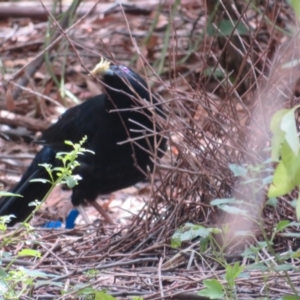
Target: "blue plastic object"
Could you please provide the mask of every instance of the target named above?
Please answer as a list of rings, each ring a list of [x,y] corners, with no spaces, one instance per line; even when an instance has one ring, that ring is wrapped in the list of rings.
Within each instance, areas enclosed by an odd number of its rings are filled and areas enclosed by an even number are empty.
[[[72,209],[69,213],[66,219],[65,229],[73,229],[75,226],[75,222],[79,214],[79,211],[76,209]],[[42,226],[43,228],[56,229],[60,228],[64,225],[63,224],[62,222],[57,220],[58,221],[51,221],[47,222]]]
[[[43,228],[56,229],[61,227],[62,226],[62,222],[60,221],[50,221],[48,222],[47,222],[42,226]]]
[[[75,222],[79,214],[79,211],[76,209],[72,209],[69,213],[66,219],[66,221],[65,228],[68,229],[73,229],[75,226]]]

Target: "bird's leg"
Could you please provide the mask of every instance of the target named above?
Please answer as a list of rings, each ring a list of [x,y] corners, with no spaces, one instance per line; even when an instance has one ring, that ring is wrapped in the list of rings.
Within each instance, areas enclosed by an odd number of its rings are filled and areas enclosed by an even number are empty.
[[[92,224],[92,223],[89,218],[87,214],[82,205],[79,205],[75,207],[77,208],[77,209],[80,213],[82,217],[86,224]]]
[[[107,213],[99,203],[95,200],[96,201],[90,201],[90,204],[94,206],[94,207],[102,216],[105,220],[105,221],[111,225],[115,224],[114,223],[110,216]]]

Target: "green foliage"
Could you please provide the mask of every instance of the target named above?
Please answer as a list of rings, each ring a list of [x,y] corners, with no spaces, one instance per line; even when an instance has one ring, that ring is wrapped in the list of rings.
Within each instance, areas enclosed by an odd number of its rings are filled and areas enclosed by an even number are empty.
[[[287,296],[282,296],[284,297],[277,299],[280,300],[299,300],[299,296],[291,295],[285,295]]]
[[[20,297],[26,295],[30,295],[31,290],[35,284],[35,280],[38,278],[46,278],[50,275],[43,272],[31,270],[21,267],[19,269],[7,271],[4,271],[4,269],[0,269],[1,270],[0,275],[0,296],[4,296],[6,300],[13,299],[20,299]]]
[[[116,300],[116,298],[106,293],[104,290],[100,291],[97,290],[89,287],[87,288],[81,289],[77,294],[77,296],[85,296],[85,299],[101,300]]]
[[[4,197],[8,196],[9,197],[13,196],[18,197],[24,197],[21,195],[12,193],[4,191],[0,191],[0,197]]]
[[[235,293],[235,281],[244,269],[244,267],[240,266],[240,262],[236,262],[232,267],[230,264],[226,264],[226,269],[225,278],[227,281],[227,285],[228,293],[229,295]]]
[[[69,152],[60,152],[56,154],[56,158],[60,160],[63,166],[57,167],[53,167],[48,164],[40,164],[40,166],[44,167],[49,175],[50,180],[42,179],[43,178],[35,179],[31,180],[31,182],[41,182],[43,183],[48,182],[52,185],[50,189],[41,202],[36,201],[32,204],[36,206],[36,208],[34,212],[38,210],[42,204],[55,187],[61,184],[66,184],[70,188],[72,188],[79,183],[77,181],[81,179],[79,175],[73,175],[72,173],[75,168],[80,165],[77,160],[79,155],[84,155],[85,152],[94,153],[89,150],[82,147],[82,145],[86,142],[87,138],[86,136],[77,144],[76,142],[75,144],[69,141],[65,141],[65,143],[74,149]],[[25,222],[27,222],[32,215],[27,218]]]
[[[1,216],[0,219],[0,232],[6,230],[6,225],[13,217],[14,219],[14,215],[9,215],[7,216]],[[0,197],[13,197],[11,196],[19,197],[23,197],[22,195],[16,194],[9,192],[4,191],[0,191]]]
[[[49,175],[51,180],[39,179],[34,179],[30,182],[43,182],[41,183],[49,182],[54,187],[60,184],[67,184],[69,188],[73,188],[79,182],[77,181],[81,179],[80,176],[72,174],[73,170],[80,165],[77,159],[79,155],[82,155],[87,152],[92,153],[94,152],[81,147],[86,141],[88,137],[84,137],[77,145],[69,141],[65,141],[65,145],[66,144],[73,148],[73,150],[69,152],[60,152],[56,154],[56,158],[60,160],[63,166],[51,168],[52,166],[48,164],[40,164],[40,166],[44,167]]]
[[[89,270],[83,273],[88,277],[93,278],[99,275],[100,271],[96,269],[92,269],[90,270]]]
[[[215,78],[222,79],[225,77],[225,74],[223,70],[219,68],[211,67],[206,68],[203,72],[203,75],[207,77],[214,76]]]
[[[287,0],[288,3],[293,9],[297,18],[298,18],[298,21],[300,21],[300,1],[298,0]]]
[[[200,296],[209,297],[209,299],[222,299],[224,298],[223,287],[218,280],[214,279],[206,279],[208,280],[204,280],[203,283],[206,288],[198,292],[199,297]]]
[[[268,197],[271,198],[282,196],[292,191],[296,187],[300,187],[300,145],[295,118],[295,110],[300,106],[297,106],[292,109],[283,109],[275,113],[272,118],[270,127],[273,135],[272,138],[272,159],[279,162],[275,170],[272,183],[269,188]],[[298,195],[296,210],[297,219],[300,219],[300,199]]]
[[[236,20],[227,20],[223,19],[218,26],[217,30],[214,25],[210,23],[207,27],[207,34],[210,36],[221,36],[219,37],[225,36],[227,37],[232,35],[233,34],[245,35],[249,35],[249,31],[245,25]]]
[[[223,234],[225,237],[230,230],[229,225],[225,225],[219,230],[211,230],[199,225],[195,225],[188,223],[176,231],[172,238],[171,245],[176,248],[181,246],[182,242],[200,237],[200,251],[199,255],[205,251],[204,261],[210,252],[211,254],[210,258],[214,260],[219,264],[224,267],[225,273],[222,279],[216,278],[203,281],[205,288],[200,291],[199,295],[208,297],[211,299],[237,299],[236,290],[237,278],[250,278],[250,272],[254,271],[259,271],[268,276],[269,272],[274,272],[280,274],[284,274],[293,291],[296,291],[289,277],[288,272],[296,271],[298,268],[289,261],[299,258],[300,254],[298,251],[292,251],[282,254],[278,254],[274,251],[273,246],[274,240],[279,232],[281,236],[295,237],[299,238],[300,234],[297,233],[300,223],[287,220],[282,220],[274,226],[271,236],[266,235],[263,226],[261,226],[263,236],[265,240],[261,242],[257,241],[252,245],[245,249],[242,255],[248,264],[242,267],[239,262],[231,264],[227,263],[224,249],[226,249],[226,245],[219,246],[212,233],[219,233],[222,241]],[[252,194],[255,200],[256,193],[270,185],[273,179],[272,174],[274,170],[270,165],[271,159],[267,159],[264,163],[257,165],[242,165],[230,164],[229,167],[235,177],[239,177],[239,181],[241,185],[245,185]],[[281,156],[283,141],[288,145],[291,153],[299,151],[300,147],[291,137],[291,133],[295,134],[296,131],[291,128],[294,126],[294,111],[286,110],[276,114],[271,125],[273,131],[280,135],[273,139],[274,143],[280,149],[272,149],[274,154]],[[247,218],[251,218],[250,210],[251,206],[256,204],[233,198],[223,198],[211,201],[211,205],[219,208],[227,213],[242,216]],[[239,231],[235,231],[235,236],[248,236],[252,232]],[[272,196],[266,204],[276,206],[278,199]],[[274,258],[270,261],[261,259],[267,252]],[[261,221],[253,219],[259,226]],[[292,162],[288,163],[292,168]],[[284,159],[285,163],[289,160]]]
[[[236,164],[229,164],[229,168],[233,173],[235,177],[239,177],[240,176],[245,177],[247,175],[248,171],[248,170],[245,166],[241,166]]]
[[[254,201],[248,201],[250,199],[255,199],[258,192],[263,189],[272,182],[273,177],[272,175],[273,169],[270,165],[270,160],[267,160],[261,164],[255,165],[250,165],[246,164],[242,165],[234,164],[229,164],[229,168],[233,173],[234,176],[240,178],[240,184],[246,186],[249,194],[246,201],[233,198],[220,198],[212,200],[210,204],[217,207],[221,210],[229,214],[242,216],[244,217],[251,218],[251,214],[248,212],[258,203]],[[277,200],[273,198],[270,201],[271,204],[275,205]],[[236,232],[238,234],[240,233]]]
[[[223,298],[232,299],[237,299],[235,294],[236,294],[235,280],[241,275],[243,270],[244,270],[244,267],[240,266],[240,262],[237,262],[233,265],[232,265],[225,263],[225,276],[226,284],[221,284],[220,280],[214,279],[208,279],[203,281],[203,283],[205,287],[206,288],[198,292],[198,295],[207,297],[210,299],[225,299]]]
[[[248,204],[245,202],[241,200],[238,200],[234,198],[225,198],[223,199],[216,199],[210,202],[212,206],[216,206],[220,209],[230,214],[241,215],[246,216],[248,215],[248,211],[246,209],[242,209],[236,206],[246,206],[246,208]]]
[[[5,268],[0,268],[0,298],[5,297],[2,299],[19,299],[26,295],[30,297],[31,291],[34,286],[37,287],[41,285],[54,285],[63,288],[62,283],[46,280],[49,278],[57,277],[57,275],[50,274],[34,270],[29,270],[25,268],[11,269],[16,259],[23,257],[33,257],[37,259],[41,258],[41,253],[40,251],[28,248],[22,248],[13,259],[8,252],[0,252],[0,259],[9,258],[10,262]],[[72,174],[73,170],[80,164],[77,161],[78,156],[90,151],[82,147],[87,138],[85,136],[77,145],[70,142],[64,142],[73,148],[69,153],[58,153],[56,157],[60,160],[62,166],[53,168],[51,165],[45,164],[41,165],[46,168],[51,180],[39,179],[33,180],[31,181],[45,182],[49,182],[51,186],[50,190],[41,202],[37,201],[32,202],[31,205],[36,206],[35,212],[56,185],[64,183],[68,185],[70,188],[77,184],[79,177]],[[12,244],[16,241],[19,241],[22,236],[17,229],[15,233],[9,235],[9,238],[3,238],[0,244],[0,248],[6,245]],[[97,291],[93,290],[91,293],[96,296],[91,299],[114,300],[115,298],[102,291]],[[0,218],[0,230],[5,233],[6,229],[6,225],[5,225],[12,216],[5,216]],[[30,217],[23,223],[23,225],[28,233],[32,229],[27,222]]]
[[[177,229],[173,235],[171,239],[171,244],[172,248],[177,248],[181,246],[182,242],[187,241],[189,241],[197,237],[206,238],[212,233],[219,233],[220,231],[219,229],[213,228],[207,228],[203,226],[199,225],[195,225],[191,223],[186,223],[185,225]]]
[[[222,284],[219,280],[215,279],[204,280],[205,288],[198,293],[199,295],[208,297],[211,299],[217,299],[221,298],[223,299],[226,294],[229,299],[233,299],[232,296],[235,292],[235,280],[241,273],[244,269],[244,267],[241,267],[238,262],[233,265],[227,264],[224,258],[222,250],[217,244],[213,236],[215,234],[226,233],[229,228],[222,228],[222,230],[217,228],[207,228],[201,225],[195,225],[190,223],[186,223],[185,225],[176,230],[172,237],[171,244],[172,248],[177,248],[181,246],[182,242],[191,240],[197,237],[200,237],[200,253],[207,251],[209,244],[211,244],[214,255],[212,258],[222,265],[223,265],[226,271],[225,276],[226,284]],[[216,250],[214,245],[217,245],[217,250]],[[220,253],[215,252],[220,250]]]

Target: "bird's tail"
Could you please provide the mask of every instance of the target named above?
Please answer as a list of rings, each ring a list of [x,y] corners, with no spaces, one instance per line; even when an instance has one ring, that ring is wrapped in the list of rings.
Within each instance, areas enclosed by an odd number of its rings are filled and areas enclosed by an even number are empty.
[[[36,156],[29,167],[25,173],[22,177],[20,182],[9,192],[22,195],[24,197],[17,197],[13,196],[9,197],[2,197],[0,201],[0,216],[9,215],[14,215],[16,218],[12,218],[8,225],[11,226],[18,222],[24,221],[31,213],[34,209],[34,206],[29,206],[28,204],[33,201],[37,200],[41,201],[51,187],[50,183],[34,182],[29,182],[33,179],[49,179],[49,174],[43,166],[39,166],[39,164],[47,163],[48,164],[55,165],[55,159],[56,155],[55,151],[48,147],[44,147]]]

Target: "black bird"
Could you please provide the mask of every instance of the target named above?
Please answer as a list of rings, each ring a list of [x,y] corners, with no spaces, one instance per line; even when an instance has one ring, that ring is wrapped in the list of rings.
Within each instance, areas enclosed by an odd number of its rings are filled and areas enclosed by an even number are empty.
[[[164,118],[164,114],[154,95],[150,93],[146,83],[137,73],[124,66],[111,64],[103,59],[91,73],[95,76],[99,74],[101,75],[105,93],[89,99],[77,106],[67,110],[54,125],[50,126],[42,135],[37,142],[44,146],[36,156],[18,184],[10,191],[24,196],[22,197],[2,197],[0,204],[0,216],[13,214],[15,216],[8,225],[12,226],[16,223],[25,220],[34,209],[27,204],[37,199],[42,200],[51,185],[39,182],[30,182],[30,180],[38,178],[49,178],[47,172],[38,164],[47,163],[57,167],[60,163],[56,158],[56,152],[72,150],[63,142],[67,140],[77,143],[86,135],[88,139],[83,146],[95,153],[86,153],[77,158],[80,165],[74,170],[74,174],[79,174],[82,178],[72,190],[71,202],[75,206],[79,206],[87,201],[93,203],[99,194],[106,194],[133,185],[146,178],[148,172],[152,170],[154,153],[158,157],[162,157],[166,147],[166,139],[160,132],[160,127],[155,121],[155,116],[159,115]],[[112,221],[108,216],[107,222]]]

